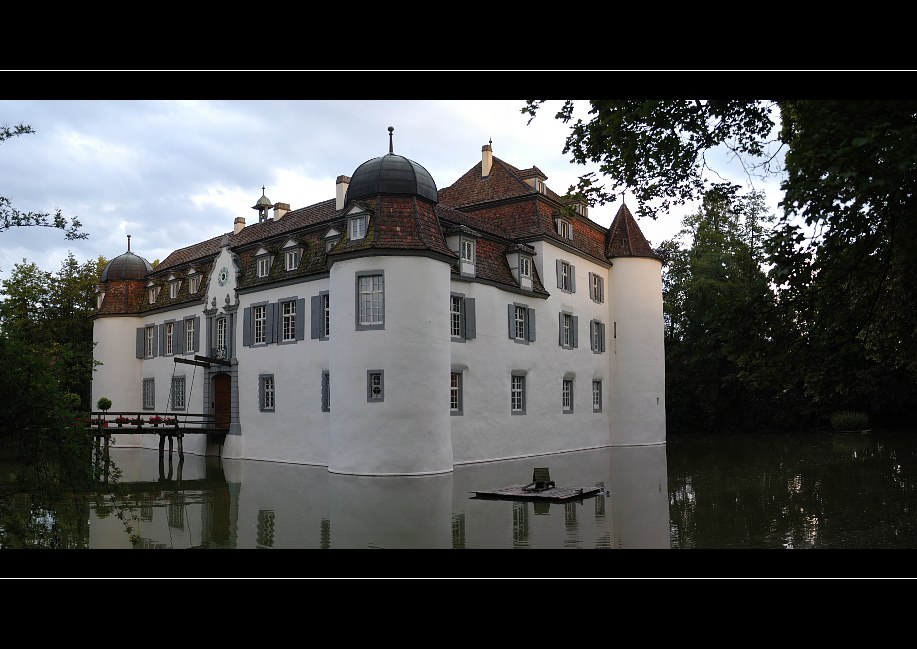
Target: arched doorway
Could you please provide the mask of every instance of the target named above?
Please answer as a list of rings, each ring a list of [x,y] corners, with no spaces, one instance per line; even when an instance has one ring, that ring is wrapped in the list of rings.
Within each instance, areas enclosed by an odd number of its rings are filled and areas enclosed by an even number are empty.
[[[213,406],[213,410],[215,417],[215,428],[229,429],[231,416],[231,378],[229,374],[225,373],[219,373],[214,376],[212,380],[213,393],[214,397]]]

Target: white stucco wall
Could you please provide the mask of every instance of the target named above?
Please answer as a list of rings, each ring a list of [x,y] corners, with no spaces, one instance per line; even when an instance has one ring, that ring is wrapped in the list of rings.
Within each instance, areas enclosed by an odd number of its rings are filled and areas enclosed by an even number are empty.
[[[331,422],[328,467],[330,472],[363,475],[416,475],[452,471],[453,464],[448,397],[450,359],[449,310],[448,292],[450,267],[446,263],[423,257],[376,256],[335,262],[330,271],[330,310],[334,314],[330,339]],[[362,271],[382,271],[384,275],[384,329],[356,330],[356,274]],[[367,370],[384,370],[384,402],[367,402]]]
[[[224,447],[224,456],[296,463],[326,465],[328,460],[328,437],[331,415],[321,410],[321,371],[327,369],[332,340],[320,340],[310,338],[311,297],[328,289],[328,278],[323,278],[241,295],[235,335],[235,345],[239,376],[238,384],[239,414],[242,435],[227,435]],[[304,336],[302,340],[251,346],[243,345],[243,321],[246,309],[253,304],[303,298],[304,311],[296,313],[296,318],[303,318]],[[259,410],[259,376],[273,374],[275,389],[275,408],[272,412]],[[332,333],[336,328],[336,314],[332,306]]]
[[[463,373],[463,415],[452,417],[453,443],[456,463],[476,462],[606,446],[610,443],[609,427],[610,353],[606,331],[606,353],[594,354],[590,346],[589,322],[593,319],[608,323],[607,268],[546,243],[536,242],[536,263],[542,282],[552,295],[547,299],[511,292],[485,284],[453,281],[451,291],[475,298],[477,337],[462,343],[452,342],[452,368]],[[507,316],[508,304],[524,304],[536,311],[536,340],[525,344],[509,339]],[[526,413],[514,416],[509,409],[512,371],[526,371]],[[578,317],[578,346],[570,350],[559,345],[559,315],[564,310]],[[576,293],[565,293],[556,288],[555,262],[559,257],[575,266]],[[606,278],[606,301],[600,305],[589,299],[588,272],[597,273]],[[573,412],[563,412],[561,398],[562,382],[566,376],[573,376]],[[603,412],[593,412],[591,383],[594,379],[603,381]]]
[[[609,330],[610,344],[614,354],[615,370],[611,396],[612,414],[612,443],[616,445],[659,444],[666,443],[665,399],[664,332],[661,281],[661,262],[647,258],[615,258],[611,272],[611,302],[612,324]]]
[[[136,328],[143,326],[143,320],[133,316],[123,317],[100,317],[93,320],[93,358],[102,364],[93,371],[92,386],[92,409],[95,410],[98,399],[103,396],[108,397],[112,402],[111,413],[119,410],[130,411],[139,411],[141,407],[140,379],[143,361],[136,358]]]

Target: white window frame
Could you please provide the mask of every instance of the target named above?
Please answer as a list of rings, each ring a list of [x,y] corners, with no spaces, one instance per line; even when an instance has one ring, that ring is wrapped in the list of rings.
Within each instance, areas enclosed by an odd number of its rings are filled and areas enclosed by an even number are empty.
[[[380,271],[372,271],[364,272],[356,273],[356,330],[377,329],[383,329],[385,317],[384,288],[384,274]]]
[[[185,327],[185,353],[187,354],[196,351],[194,348],[194,337],[195,321],[193,318],[184,319]]]
[[[571,221],[561,218],[556,218],[556,231],[558,235],[565,239],[572,240],[573,238],[573,227]]]
[[[196,294],[200,287],[200,282],[201,276],[196,274],[189,276],[189,294]]]
[[[572,265],[568,262],[561,260],[560,264],[561,272],[561,291],[571,292],[571,285],[572,287],[571,277]]]
[[[176,299],[179,295],[181,284],[181,280],[170,282],[170,299]]]
[[[259,278],[268,277],[270,270],[270,255],[261,255],[257,260],[257,277]]]
[[[216,345],[218,354],[222,354],[226,349],[226,341],[227,321],[226,317],[218,317],[215,324],[216,328]]]
[[[475,240],[467,238],[462,238],[460,246],[461,248],[461,261],[472,264],[475,264]]]
[[[282,342],[295,342],[296,338],[296,300],[288,300],[281,302],[281,309],[282,325],[281,338]]]
[[[569,313],[562,313],[561,346],[565,348],[573,348],[573,315]]]
[[[511,377],[511,414],[516,415],[522,415],[526,414],[526,379],[525,375],[513,374]]]
[[[600,275],[596,273],[590,273],[590,298],[597,303],[604,303],[604,278]]]
[[[519,270],[520,278],[531,278],[531,260],[529,257],[520,255],[519,262]]]
[[[152,358],[153,356],[154,343],[155,333],[155,325],[150,325],[145,327],[145,358]]]
[[[527,314],[527,307],[520,305],[514,305],[514,336],[515,340],[520,340],[527,341],[527,328],[526,324]]]
[[[573,379],[566,378],[562,380],[562,392],[561,396],[562,404],[562,409],[564,413],[573,413]]]
[[[174,336],[174,322],[167,322],[164,324],[165,328],[165,349],[162,355],[173,355],[174,346],[173,342]]]
[[[455,416],[459,416],[463,414],[463,389],[462,382],[463,378],[462,373],[453,371],[450,375],[450,415]]]
[[[252,344],[266,344],[267,340],[267,304],[252,306]]]
[[[263,374],[259,376],[259,410],[263,412],[271,412],[275,411],[276,401],[274,374]]]
[[[159,286],[149,286],[148,289],[148,304],[154,304],[157,300],[158,296],[158,292]]]
[[[320,302],[322,311],[321,316],[321,338],[326,339],[330,337],[330,293],[326,292],[321,294],[320,295]]]
[[[461,319],[462,321],[462,308],[463,298],[458,295],[450,295],[450,332],[452,338],[461,338],[462,334]]]
[[[284,255],[285,257],[285,271],[292,271],[297,269],[299,265],[299,248],[293,248],[295,249],[286,250]]]
[[[602,379],[594,379],[592,382],[592,392],[593,412],[602,412]]]
[[[350,240],[361,240],[365,238],[367,226],[367,217],[364,213],[363,215],[352,217],[348,219],[348,231]]]

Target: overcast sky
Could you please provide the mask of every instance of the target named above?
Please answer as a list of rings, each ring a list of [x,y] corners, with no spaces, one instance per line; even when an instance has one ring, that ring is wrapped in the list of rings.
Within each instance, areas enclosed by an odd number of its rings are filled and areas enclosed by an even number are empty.
[[[129,233],[132,251],[151,261],[164,258],[173,250],[231,231],[235,217],[243,216],[250,225],[258,218],[252,207],[263,193],[273,202],[285,202],[295,209],[335,197],[335,178],[351,174],[361,163],[389,152],[388,126],[394,126],[394,152],[419,163],[430,172],[439,189],[447,187],[481,160],[481,147],[492,139],[493,155],[519,168],[538,166],[547,176],[546,185],[561,195],[582,174],[598,168],[574,165],[562,151],[569,127],[553,117],[561,101],[547,102],[531,125],[521,111],[525,100],[149,100],[0,100],[0,125],[29,124],[36,132],[0,142],[0,192],[20,211],[54,212],[59,207],[66,218],[78,216],[89,239],[68,242],[61,231],[48,228],[14,228],[0,233],[0,279],[7,279],[14,264],[26,259],[49,271],[57,271],[70,249],[80,263],[101,255],[110,259],[126,251]],[[687,207],[655,221],[640,220],[642,231],[654,246],[677,232]],[[590,217],[601,225],[609,225],[619,204],[590,208]],[[770,186],[770,203],[776,208],[776,182]],[[633,213],[638,207],[631,194],[624,197]]]

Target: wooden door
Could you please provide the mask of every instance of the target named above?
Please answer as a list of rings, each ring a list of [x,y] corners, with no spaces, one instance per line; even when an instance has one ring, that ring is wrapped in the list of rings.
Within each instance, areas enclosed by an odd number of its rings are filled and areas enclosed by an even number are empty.
[[[215,416],[215,427],[225,429],[229,428],[231,415],[231,378],[229,374],[223,373],[219,373],[213,379],[213,387],[214,397],[213,408]]]

